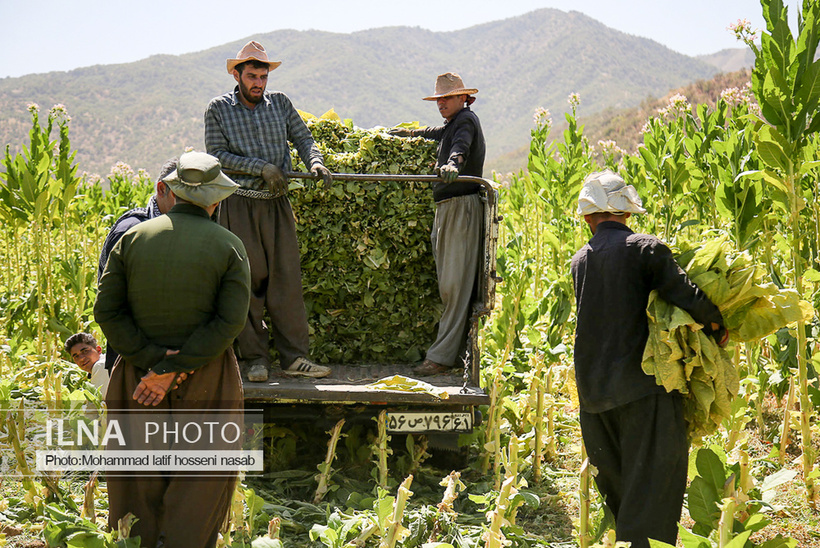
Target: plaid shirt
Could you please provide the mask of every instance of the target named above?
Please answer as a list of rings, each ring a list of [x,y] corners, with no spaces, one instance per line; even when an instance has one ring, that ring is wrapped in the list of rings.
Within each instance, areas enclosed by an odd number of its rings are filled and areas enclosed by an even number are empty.
[[[263,166],[268,163],[274,164],[286,172],[293,171],[288,141],[293,144],[302,160],[309,169],[317,163],[323,163],[323,158],[309,130],[288,97],[280,92],[266,92],[261,102],[252,110],[241,103],[238,96],[238,85],[233,91],[212,99],[205,113],[205,137],[206,151],[220,160],[223,168],[237,184],[246,189],[267,190],[261,175]]]

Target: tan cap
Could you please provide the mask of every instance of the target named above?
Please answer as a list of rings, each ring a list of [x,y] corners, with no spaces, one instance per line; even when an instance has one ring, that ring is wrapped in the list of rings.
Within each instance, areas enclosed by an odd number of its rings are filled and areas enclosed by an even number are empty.
[[[442,97],[462,95],[471,95],[477,93],[479,89],[471,88],[465,88],[461,77],[457,74],[450,72],[437,76],[435,87],[435,95],[424,97],[423,100],[434,101]]]
[[[237,53],[237,57],[232,59],[227,59],[227,71],[230,75],[237,65],[251,60],[255,60],[268,65],[270,72],[282,64],[280,61],[269,61],[265,48],[259,43],[255,41],[250,41]]]

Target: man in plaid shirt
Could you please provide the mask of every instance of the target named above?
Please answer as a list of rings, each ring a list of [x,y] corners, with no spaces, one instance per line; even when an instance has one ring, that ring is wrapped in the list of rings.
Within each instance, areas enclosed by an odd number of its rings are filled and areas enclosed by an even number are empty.
[[[302,292],[300,259],[294,216],[287,195],[287,180],[285,173],[292,168],[288,142],[292,143],[302,160],[312,173],[321,175],[327,187],[332,180],[309,130],[286,95],[278,91],[266,92],[268,73],[282,63],[268,60],[264,46],[252,40],[241,49],[236,58],[227,60],[227,72],[233,75],[238,84],[233,91],[215,98],[209,104],[205,114],[205,142],[207,152],[218,158],[224,169],[241,188],[222,203],[218,222],[239,236],[245,246],[251,266],[251,301],[247,324],[237,339],[239,354],[248,371],[248,381],[267,381],[269,361],[269,333],[263,317],[266,307],[271,318],[270,335],[279,354],[284,373],[295,376],[324,377],[330,373],[330,368],[310,362],[307,318]]]

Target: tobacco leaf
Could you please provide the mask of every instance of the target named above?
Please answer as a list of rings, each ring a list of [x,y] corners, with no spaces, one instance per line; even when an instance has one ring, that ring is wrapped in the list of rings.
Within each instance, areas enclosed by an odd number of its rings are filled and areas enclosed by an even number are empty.
[[[325,363],[408,363],[420,360],[434,339],[442,307],[439,295],[430,239],[434,210],[430,183],[335,181],[328,191],[309,180],[289,194],[297,224],[297,235],[300,243],[303,291],[310,329],[312,358]],[[436,143],[425,139],[392,137],[378,128],[366,130],[332,116],[319,118],[306,116],[308,126],[325,158],[325,164],[332,172],[371,174],[377,173],[432,174],[435,161]],[[307,171],[293,150],[295,170]]]

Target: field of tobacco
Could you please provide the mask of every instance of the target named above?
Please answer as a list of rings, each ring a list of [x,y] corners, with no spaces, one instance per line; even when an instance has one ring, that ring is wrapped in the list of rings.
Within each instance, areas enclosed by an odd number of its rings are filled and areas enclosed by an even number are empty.
[[[568,261],[590,236],[575,210],[580,184],[588,172],[607,167],[621,173],[640,193],[648,214],[629,219],[633,230],[655,234],[671,245],[680,263],[723,309],[732,337],[726,350],[710,347],[693,322],[657,299],[649,307],[652,331],[643,368],[665,386],[687,393],[693,448],[679,547],[820,547],[818,450],[820,258],[819,62],[815,60],[820,24],[820,2],[806,0],[794,32],[780,0],[761,0],[767,27],[758,37],[742,24],[734,31],[757,55],[749,87],[725,90],[714,108],[691,104],[680,95],[645,123],[642,146],[626,152],[612,142],[589,143],[583,132],[580,97],[572,94],[564,134],[553,136],[551,115],[541,108],[535,113],[527,171],[497,178],[502,218],[498,262],[498,303],[481,332],[482,385],[491,398],[480,427],[460,439],[460,452],[433,451],[423,437],[387,435],[383,417],[369,424],[339,424],[327,431],[312,425],[265,424],[265,472],[242,478],[220,541],[222,546],[285,547],[583,547],[613,544],[610,526],[581,445],[573,370],[574,300]],[[129,208],[145,204],[153,191],[150,175],[119,163],[103,181],[81,174],[69,141],[70,117],[59,104],[45,113],[32,104],[30,142],[5,148],[0,180],[0,546],[138,547],[127,522],[109,531],[105,480],[94,473],[38,471],[34,456],[45,433],[27,411],[31,406],[77,414],[100,407],[100,396],[62,352],[62,341],[73,332],[90,331],[102,338],[92,316],[99,248],[113,220]],[[290,194],[299,223],[305,287],[313,347],[319,360],[342,363],[351,358],[418,360],[432,337],[439,306],[428,235],[434,209],[428,187],[346,182],[326,190],[293,180]],[[364,130],[332,113],[306,119],[334,172],[431,173],[435,143],[391,137],[379,128]]]

